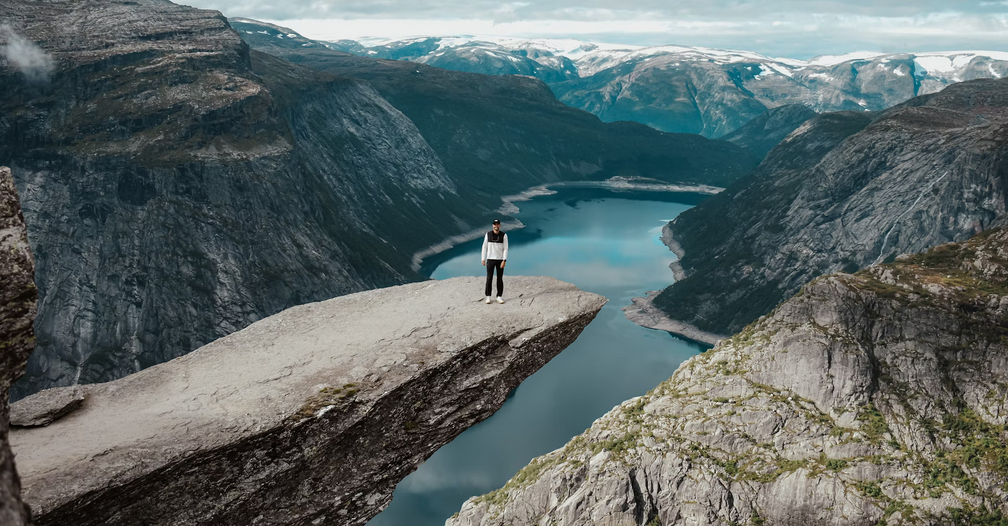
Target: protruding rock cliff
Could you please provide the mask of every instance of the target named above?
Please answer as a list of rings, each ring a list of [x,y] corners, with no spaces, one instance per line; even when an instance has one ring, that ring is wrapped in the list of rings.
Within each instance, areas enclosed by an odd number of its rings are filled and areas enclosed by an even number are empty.
[[[824,114],[807,121],[779,144],[753,173],[716,196],[678,216],[668,227],[685,276],[655,298],[654,303],[672,318],[713,334],[732,334],[771,309],[816,276],[840,270],[850,271],[950,241],[961,241],[982,230],[1003,223],[1008,200],[1008,79],[961,82],[933,95],[919,97],[876,116],[860,112]]]
[[[1008,506],[1008,229],[985,232],[964,243],[950,244],[853,274],[838,274],[820,278],[741,333],[683,364],[673,377],[644,396],[622,403],[561,449],[534,460],[499,491],[469,500],[448,525],[557,524],[697,525],[902,524],[1005,524]]]
[[[28,357],[35,345],[33,326],[38,293],[34,283],[34,264],[27,238],[25,224],[10,169],[0,166],[0,524],[7,526],[22,526],[30,524],[31,512],[21,499],[21,484],[9,444],[9,414],[8,401],[10,384],[24,372]]]
[[[395,484],[442,445],[498,409],[512,389],[572,342],[603,306],[605,299],[549,277],[514,277],[509,281],[510,299],[505,305],[484,305],[480,278],[457,278],[368,291],[288,309],[186,355],[113,382],[75,387],[84,392],[84,407],[44,427],[15,429],[10,435],[24,483],[24,499],[32,505],[40,525],[82,525],[191,524],[244,525],[362,524],[389,503]]]

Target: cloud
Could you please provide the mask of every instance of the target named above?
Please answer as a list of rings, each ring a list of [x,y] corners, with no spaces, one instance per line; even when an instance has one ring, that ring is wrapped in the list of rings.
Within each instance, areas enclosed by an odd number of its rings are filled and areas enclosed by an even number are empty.
[[[47,82],[54,67],[54,62],[51,56],[46,53],[39,47],[13,30],[8,24],[0,25],[0,41],[6,40],[6,44],[0,45],[0,53],[14,69],[23,74],[29,82]]]
[[[502,36],[524,38],[567,38],[646,46],[672,44],[751,50],[769,55],[808,58],[817,54],[838,54],[860,50],[917,52],[956,49],[1003,49],[1008,37],[1008,0],[949,2],[945,0],[759,0],[708,0],[704,2],[657,0],[535,0],[423,0],[288,0],[281,2],[262,0],[192,0],[202,7],[222,10],[226,16],[241,16],[280,23],[310,37],[327,40],[348,39],[370,41],[425,36]]]

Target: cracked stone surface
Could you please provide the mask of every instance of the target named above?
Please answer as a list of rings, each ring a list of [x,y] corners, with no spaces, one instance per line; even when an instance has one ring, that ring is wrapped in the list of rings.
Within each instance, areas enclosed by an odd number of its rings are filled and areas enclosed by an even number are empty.
[[[1008,230],[994,228],[963,243],[950,243],[856,273],[824,276],[738,334],[684,363],[673,376],[644,396],[623,402],[562,448],[533,461],[499,490],[467,501],[448,526],[540,524],[562,525],[919,524],[997,524],[1008,511]]]
[[[15,460],[9,445],[8,399],[11,383],[24,372],[28,357],[35,345],[33,325],[38,294],[34,281],[34,262],[28,242],[26,229],[11,171],[6,167],[0,167],[0,525],[23,526],[31,523],[30,509],[21,501],[21,483],[15,467]]]
[[[456,278],[368,291],[288,309],[181,357],[112,382],[75,387],[87,395],[83,407],[46,427],[14,429],[10,435],[24,482],[24,499],[33,506],[39,524],[362,524],[389,504],[394,485],[442,445],[498,409],[512,388],[571,343],[604,305],[605,299],[549,277],[510,277],[508,303],[484,305],[481,278]]]

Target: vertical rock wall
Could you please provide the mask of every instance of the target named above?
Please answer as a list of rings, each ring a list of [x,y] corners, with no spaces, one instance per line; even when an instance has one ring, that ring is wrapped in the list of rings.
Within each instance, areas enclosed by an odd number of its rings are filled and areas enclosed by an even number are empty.
[[[9,445],[8,393],[11,383],[24,372],[27,359],[34,346],[33,322],[36,310],[37,290],[34,283],[34,264],[27,238],[24,220],[10,170],[0,166],[0,524],[7,526],[20,526],[30,524],[31,512],[20,499],[21,485],[14,463],[14,457]]]

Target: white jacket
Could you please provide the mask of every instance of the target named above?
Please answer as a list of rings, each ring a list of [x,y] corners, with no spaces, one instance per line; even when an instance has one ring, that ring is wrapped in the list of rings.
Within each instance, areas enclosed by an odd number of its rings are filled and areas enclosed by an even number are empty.
[[[508,255],[508,241],[507,234],[502,232],[496,237],[491,230],[485,234],[481,254],[481,260],[506,260]]]

